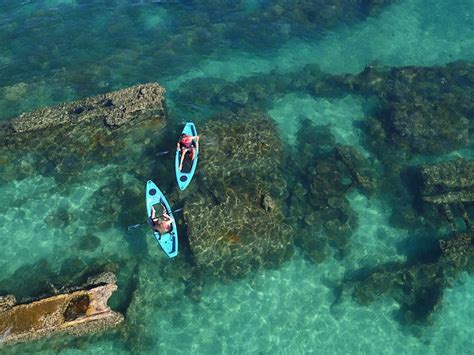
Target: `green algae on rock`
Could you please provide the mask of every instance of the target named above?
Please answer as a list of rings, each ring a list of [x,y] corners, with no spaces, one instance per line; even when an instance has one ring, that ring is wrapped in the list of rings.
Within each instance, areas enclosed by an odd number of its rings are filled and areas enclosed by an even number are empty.
[[[202,156],[198,175],[199,183],[194,184],[194,188],[186,198],[184,217],[187,224],[190,249],[196,263],[203,272],[224,278],[240,277],[261,266],[277,266],[289,259],[293,252],[291,229],[285,222],[282,210],[282,199],[272,192],[273,183],[282,178],[283,151],[275,126],[271,119],[259,112],[240,111],[236,114],[222,114],[208,120],[200,129],[203,135]],[[217,144],[205,144],[206,140]]]

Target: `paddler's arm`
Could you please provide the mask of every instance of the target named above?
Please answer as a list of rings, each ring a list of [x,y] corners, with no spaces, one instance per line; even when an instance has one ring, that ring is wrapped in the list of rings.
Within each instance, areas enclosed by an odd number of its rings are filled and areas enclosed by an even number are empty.
[[[166,220],[173,221],[174,223],[174,218],[166,213],[165,211],[163,214],[163,216]]]

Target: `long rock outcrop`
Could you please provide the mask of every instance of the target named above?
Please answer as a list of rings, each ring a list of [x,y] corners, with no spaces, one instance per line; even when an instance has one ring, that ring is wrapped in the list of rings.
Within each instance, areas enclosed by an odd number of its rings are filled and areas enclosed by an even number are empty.
[[[419,263],[411,265],[405,264],[389,264],[378,267],[361,279],[355,282],[353,293],[354,298],[360,303],[366,305],[371,303],[376,299],[386,293],[390,294],[400,305],[406,322],[413,323],[427,321],[433,311],[439,308],[442,302],[444,289],[453,285],[454,281],[462,271],[473,272],[474,258],[474,230],[470,230],[453,239],[440,241],[439,257],[428,263]]]
[[[439,246],[434,244],[423,257],[404,263],[391,263],[379,266],[371,270],[359,270],[361,276],[347,279],[348,283],[353,286],[353,297],[362,304],[368,304],[387,292],[401,305],[401,311],[407,323],[426,322],[432,313],[441,305],[444,289],[453,285],[454,281],[462,271],[474,273],[474,229],[469,218],[473,197],[474,182],[473,178],[474,166],[473,162],[465,159],[457,159],[451,161],[422,165],[418,167],[419,178],[414,180],[418,181],[419,197],[422,201],[442,207],[437,209],[440,213],[444,212],[446,219],[450,224],[453,233],[451,239],[446,238],[439,241]],[[454,216],[457,211],[465,222],[465,226],[459,232]]]
[[[164,116],[164,88],[154,82],[148,84],[138,85],[120,90],[77,101],[64,103],[56,106],[41,108],[30,112],[24,113],[8,122],[5,128],[11,133],[23,133],[37,131],[64,125],[70,126],[74,126],[80,123],[96,121],[103,121],[104,124],[110,127],[120,126],[129,123],[138,118],[142,120],[154,116]]]
[[[52,177],[58,182],[68,181],[79,175],[81,171],[94,164],[105,165],[114,159],[136,142],[143,142],[150,137],[150,132],[157,132],[163,127],[166,119],[165,89],[157,83],[147,83],[81,100],[38,109],[20,116],[0,125],[0,181],[19,180],[26,177],[39,174]],[[130,155],[129,148],[126,154]]]
[[[85,285],[78,287],[71,288],[64,293],[40,299],[24,304],[16,304],[15,298],[11,295],[0,298],[0,345],[29,341],[60,333],[67,333],[78,336],[90,333],[94,333],[117,325],[125,319],[122,314],[112,311],[107,304],[108,299],[117,288],[115,275],[111,273],[104,273],[93,279],[89,279]]]

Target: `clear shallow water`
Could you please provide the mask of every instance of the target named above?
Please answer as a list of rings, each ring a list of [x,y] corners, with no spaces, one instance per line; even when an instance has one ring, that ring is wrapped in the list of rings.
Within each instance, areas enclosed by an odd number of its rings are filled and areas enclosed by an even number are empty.
[[[10,117],[35,107],[111,90],[139,82],[158,81],[171,91],[195,77],[217,77],[232,81],[259,73],[267,73],[273,70],[291,71],[310,63],[316,63],[325,71],[331,73],[357,73],[368,64],[375,63],[390,65],[434,65],[461,59],[472,60],[474,56],[474,23],[472,3],[466,0],[453,5],[449,2],[409,0],[399,2],[385,9],[380,15],[349,27],[339,23],[337,29],[314,38],[291,37],[270,48],[258,46],[251,52],[237,45],[230,46],[227,40],[216,40],[217,47],[206,50],[192,41],[200,41],[184,31],[177,36],[173,36],[179,32],[182,8],[172,4],[159,6],[142,2],[133,5],[119,1],[98,5],[78,1],[16,4],[3,5],[0,20],[7,30],[0,36],[0,43],[4,49],[0,55],[0,70],[3,88],[1,117]],[[233,16],[238,19],[246,16],[246,12],[234,11]],[[192,24],[185,28],[189,31],[195,30],[198,25]],[[204,53],[193,52],[194,46],[202,49]]]
[[[328,126],[337,143],[355,146],[360,146],[359,134],[358,130],[354,127],[354,122],[361,120],[365,117],[366,113],[364,109],[364,99],[349,95],[345,97],[336,99],[320,98],[316,99],[309,95],[289,94],[276,100],[273,107],[268,111],[269,115],[277,122],[281,135],[288,142],[294,144],[296,139],[296,134],[302,119],[309,119],[315,126]],[[294,123],[289,126],[288,122]]]
[[[380,352],[393,353],[467,353],[472,347],[472,318],[474,281],[466,274],[444,296],[443,307],[435,313],[432,324],[415,331],[399,324],[395,316],[398,306],[390,297],[384,298],[368,307],[362,307],[347,297],[335,306],[334,288],[347,271],[407,258],[400,247],[415,231],[392,226],[389,221],[392,208],[384,201],[354,193],[348,197],[360,223],[351,238],[351,254],[341,261],[330,257],[321,264],[312,264],[298,253],[279,270],[264,270],[234,283],[205,285],[201,303],[194,303],[184,296],[176,278],[153,274],[153,266],[168,262],[142,229],[130,234],[117,226],[102,229],[90,213],[92,194],[118,175],[129,185],[142,190],[144,183],[133,178],[116,165],[84,171],[75,183],[58,186],[52,178],[35,176],[19,181],[10,181],[0,186],[0,236],[1,240],[0,263],[3,278],[8,279],[18,270],[46,259],[52,272],[60,272],[67,259],[79,257],[81,263],[97,263],[97,259],[126,260],[119,275],[119,287],[125,287],[132,266],[144,259],[139,289],[144,299],[142,325],[152,337],[152,348],[161,353],[280,353],[299,353],[319,351],[326,353]],[[474,60],[474,2],[406,0],[387,7],[379,15],[351,24],[340,23],[323,33],[291,34],[276,43],[249,46],[247,41],[232,41],[222,35],[210,47],[199,46],[215,28],[211,26],[200,31],[200,16],[224,25],[239,20],[266,5],[257,1],[246,1],[225,15],[218,10],[187,1],[184,5],[121,1],[97,3],[72,1],[4,2],[0,6],[0,24],[7,30],[0,34],[0,118],[6,119],[33,108],[105,92],[141,82],[158,81],[171,93],[187,85],[194,78],[218,78],[233,82],[259,74],[293,72],[307,64],[318,64],[326,73],[356,73],[373,63],[395,66],[443,64],[457,59]],[[301,118],[308,117],[317,125],[328,125],[338,142],[355,146],[371,159],[375,159],[361,146],[360,133],[353,123],[369,115],[366,98],[349,95],[337,98],[313,97],[295,91],[273,99],[267,111],[278,125],[283,139],[292,145]],[[88,352],[131,352],[126,335],[107,334],[81,343],[79,349]],[[48,340],[27,348],[48,352],[77,353],[71,345],[61,349],[62,340]],[[193,114],[194,107],[183,111],[184,103],[174,102],[170,94],[171,117],[176,121]],[[99,247],[80,251],[77,239],[91,234],[100,240]],[[65,224],[57,215],[58,209],[66,210],[70,220]],[[460,151],[461,156],[472,157],[472,152]],[[31,278],[43,271],[32,269]],[[27,294],[27,289],[19,286],[15,289]],[[168,301],[160,305],[159,297]],[[11,349],[21,353],[22,347]]]

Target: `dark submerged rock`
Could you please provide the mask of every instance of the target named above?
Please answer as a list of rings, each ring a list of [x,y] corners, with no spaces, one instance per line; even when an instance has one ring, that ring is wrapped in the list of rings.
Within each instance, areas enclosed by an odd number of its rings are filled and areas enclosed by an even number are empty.
[[[431,211],[427,208],[435,205],[430,214],[424,213],[424,217],[432,217],[438,221],[448,221],[453,232],[451,239],[444,238],[438,241],[436,235],[431,236],[431,246],[423,253],[411,256],[406,263],[394,263],[382,265],[371,270],[360,270],[355,272],[353,277],[349,277],[345,280],[350,287],[354,298],[362,304],[366,305],[386,293],[392,296],[401,306],[400,310],[403,322],[424,324],[430,321],[431,314],[441,306],[444,288],[451,286],[462,271],[473,272],[474,254],[474,229],[469,217],[472,213],[474,164],[471,160],[457,159],[451,161],[422,165],[415,168],[411,181],[415,186],[414,190],[418,195],[417,199],[424,203],[422,211]],[[458,231],[461,224],[455,221],[456,213],[460,214],[465,223],[465,227]],[[444,214],[446,220],[438,218]]]
[[[308,258],[316,262],[322,262],[329,253],[328,245],[335,249],[337,258],[342,258],[349,251],[351,235],[357,227],[357,217],[350,206],[345,194],[355,188],[359,188],[366,193],[372,193],[374,188],[374,181],[372,175],[368,169],[368,164],[360,153],[353,147],[337,145],[328,127],[316,127],[308,120],[303,120],[297,139],[298,144],[294,153],[290,159],[290,174],[297,177],[290,192],[288,212],[289,219],[297,226],[297,243],[302,249]]]
[[[134,353],[153,352],[159,340],[156,335],[156,329],[146,325],[155,322],[158,313],[179,310],[179,305],[189,302],[189,298],[193,301],[199,301],[201,288],[201,278],[195,266],[191,266],[182,253],[171,263],[166,259],[154,255],[150,255],[142,259],[136,268],[136,276],[134,272],[134,288],[131,292],[130,303],[126,311],[126,320],[120,330],[130,351]],[[149,307],[144,307],[144,305],[152,306],[155,312],[150,312]]]
[[[184,217],[187,224],[190,249],[194,260],[202,272],[224,278],[240,277],[261,266],[278,266],[293,254],[291,228],[285,223],[282,211],[282,199],[271,194],[273,183],[282,177],[281,170],[283,162],[282,146],[273,123],[269,118],[258,112],[241,111],[237,114],[223,114],[208,120],[200,130],[203,134],[202,156],[207,158],[200,161],[199,183],[194,184],[194,190],[186,197]],[[205,144],[213,141],[217,144]]]
[[[422,165],[419,169],[421,177],[421,191],[422,199],[427,202],[437,204],[441,204],[461,202],[474,202],[474,161],[463,159],[456,159],[456,160],[435,164]]]
[[[452,286],[453,282],[463,270],[473,272],[469,268],[474,257],[474,229],[449,240],[441,240],[439,254],[435,261],[426,263],[403,264],[399,263],[382,265],[366,273],[363,277],[345,280],[353,287],[353,296],[360,304],[367,305],[386,293],[390,294],[401,306],[402,319],[409,323],[426,323],[434,311],[441,306],[443,291],[446,287]]]
[[[316,96],[327,96],[331,97],[346,94],[344,78],[330,75],[323,73],[317,65],[308,65],[295,72],[284,73],[273,72],[245,77],[234,83],[218,78],[196,78],[190,80],[176,91],[172,93],[176,102],[184,106],[191,105],[198,107],[208,106],[213,109],[218,108],[228,110],[239,111],[244,105],[257,105],[262,109],[274,103],[275,98],[293,92],[306,92]]]
[[[76,243],[77,247],[77,249],[85,251],[93,251],[97,249],[101,242],[100,238],[93,234],[87,234],[80,237],[79,238]]]
[[[464,147],[468,144],[470,128],[474,110],[474,64],[469,62],[454,62],[445,66],[427,67],[380,68],[372,66],[367,67],[364,71],[355,77],[347,76],[346,81],[348,87],[358,92],[376,95],[379,100],[380,109],[376,116],[381,123],[388,139],[397,146],[415,153],[443,153]]]

